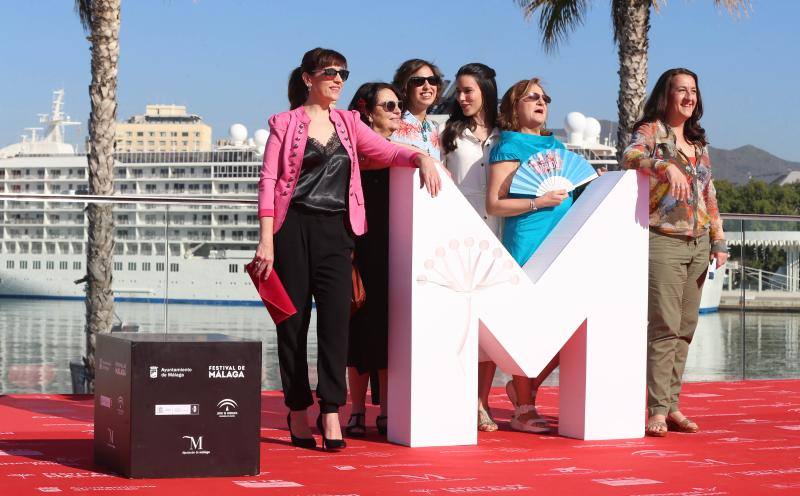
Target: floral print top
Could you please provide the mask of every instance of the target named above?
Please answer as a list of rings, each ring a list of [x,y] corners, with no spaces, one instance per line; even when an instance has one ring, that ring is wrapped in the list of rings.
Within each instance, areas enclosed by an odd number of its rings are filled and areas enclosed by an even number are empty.
[[[438,125],[430,119],[426,119],[421,122],[412,114],[408,110],[402,114],[401,127],[392,134],[390,138],[393,142],[411,145],[423,151],[436,160],[440,160],[440,141],[439,137],[440,133]]]
[[[695,147],[696,165],[678,150],[675,136],[671,129],[663,123],[659,121],[642,124],[635,129],[630,143],[623,153],[623,167],[627,169],[635,169],[649,176],[649,223],[651,228],[664,234],[697,237],[710,233],[712,252],[727,252],[712,176],[710,160],[707,147]],[[678,201],[669,194],[670,186],[666,174],[666,168],[673,163],[684,173],[691,188],[690,198],[685,201]]]

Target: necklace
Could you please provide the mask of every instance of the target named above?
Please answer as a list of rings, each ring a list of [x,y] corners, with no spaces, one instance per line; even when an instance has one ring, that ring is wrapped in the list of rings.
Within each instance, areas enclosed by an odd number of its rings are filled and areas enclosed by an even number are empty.
[[[432,126],[431,125],[426,118],[422,123],[421,128],[421,135],[423,143],[428,141],[428,133],[432,130]]]

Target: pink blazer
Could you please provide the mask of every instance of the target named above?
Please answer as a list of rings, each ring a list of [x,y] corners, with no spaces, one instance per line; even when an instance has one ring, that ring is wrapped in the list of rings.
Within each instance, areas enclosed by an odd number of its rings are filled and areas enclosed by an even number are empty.
[[[300,171],[307,140],[307,132],[310,119],[302,106],[296,109],[273,115],[269,120],[270,134],[265,149],[259,184],[259,217],[274,217],[273,234],[278,231],[284,221]],[[365,156],[375,161],[392,166],[414,166],[413,161],[418,152],[392,144],[372,130],[362,122],[357,111],[346,111],[337,109],[330,112],[330,117],[340,140],[350,156],[351,168],[349,187],[348,207],[350,227],[355,235],[361,235],[367,231],[363,193],[360,176],[359,155]]]

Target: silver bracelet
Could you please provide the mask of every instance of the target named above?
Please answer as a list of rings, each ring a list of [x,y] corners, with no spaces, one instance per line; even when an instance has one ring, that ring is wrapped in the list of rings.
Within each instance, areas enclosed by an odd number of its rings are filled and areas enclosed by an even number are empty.
[[[535,199],[530,199],[530,207],[529,211],[531,212],[535,212],[539,209],[538,208],[535,203]]]

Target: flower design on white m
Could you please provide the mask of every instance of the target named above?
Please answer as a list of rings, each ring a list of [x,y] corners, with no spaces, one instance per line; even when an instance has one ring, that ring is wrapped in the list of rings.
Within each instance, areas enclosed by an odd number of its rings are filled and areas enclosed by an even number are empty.
[[[435,248],[433,257],[424,261],[425,272],[417,276],[417,283],[421,285],[431,284],[463,295],[466,306],[466,323],[457,343],[456,353],[461,360],[472,319],[472,298],[478,293],[489,288],[505,284],[515,285],[519,283],[519,275],[514,271],[515,263],[499,245],[484,239],[476,243],[474,238],[468,237],[461,241],[451,238],[446,248],[441,246]]]

